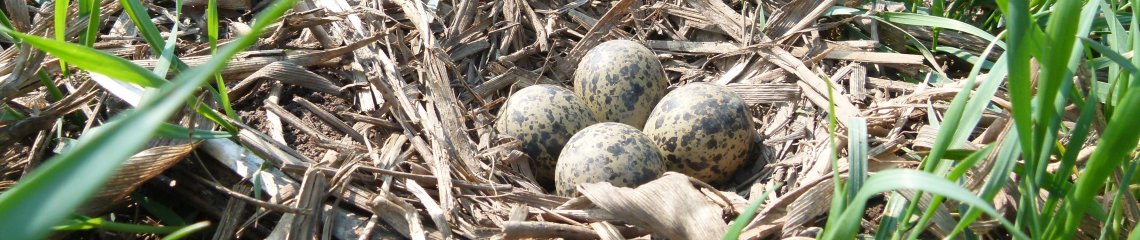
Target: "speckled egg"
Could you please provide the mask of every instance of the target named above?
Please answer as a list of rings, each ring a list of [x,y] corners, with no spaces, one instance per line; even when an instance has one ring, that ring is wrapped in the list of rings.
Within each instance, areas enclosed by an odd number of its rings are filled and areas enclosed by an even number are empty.
[[[583,99],[586,105],[593,111],[600,121],[625,123],[636,128],[642,128],[652,108],[666,94],[668,82],[661,63],[649,49],[638,43],[626,40],[612,40],[600,44],[592,49],[581,59],[573,76],[574,92]]]
[[[568,89],[553,85],[540,84],[521,89],[511,96],[500,110],[494,128],[501,134],[512,136],[521,141],[525,152],[531,157],[536,179],[543,186],[552,186],[556,160],[567,141],[578,131],[597,122],[592,112]]]
[[[754,134],[751,118],[743,101],[738,95],[723,86],[706,83],[690,83],[674,90],[664,97],[651,112],[643,132],[660,147],[668,170],[682,173],[709,183],[718,183],[731,178],[732,174],[746,162]]]
[[[639,130],[626,124],[611,122],[604,122],[589,126],[574,135],[567,143],[560,155],[555,172],[555,186],[557,195],[570,196],[576,194],[576,185],[584,183],[608,182],[619,187],[634,187],[653,180],[665,172],[665,168],[661,154],[657,146]]]

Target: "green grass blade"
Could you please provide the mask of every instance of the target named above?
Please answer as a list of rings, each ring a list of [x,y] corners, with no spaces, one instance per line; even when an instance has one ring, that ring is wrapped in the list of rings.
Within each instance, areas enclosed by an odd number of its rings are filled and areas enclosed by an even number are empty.
[[[1016,230],[1011,223],[1003,218],[989,203],[974,195],[969,191],[945,179],[925,172],[910,170],[893,169],[878,172],[869,178],[865,186],[857,195],[856,199],[839,217],[841,222],[848,223],[835,226],[828,225],[836,229],[826,231],[822,239],[853,239],[860,225],[850,223],[859,223],[866,206],[866,201],[877,194],[885,192],[903,189],[914,189],[941,195],[968,205],[980,208],[984,212],[998,218],[1001,224],[1018,239],[1029,239],[1024,234]]]
[[[152,53],[156,55],[161,55],[160,51],[165,44],[160,34],[160,30],[153,23],[153,22],[142,3],[138,0],[119,0],[120,4],[123,8],[123,12],[133,21],[141,34],[143,39],[151,48]]]
[[[1100,53],[1104,57],[1108,59],[1124,69],[1133,75],[1140,73],[1140,68],[1133,64],[1133,62],[1119,53],[1100,43],[1092,40],[1085,37],[1080,37],[1081,41],[1094,50]]]
[[[145,8],[139,0],[120,0],[120,4],[123,8],[123,12],[127,14],[130,19],[134,22],[144,40],[151,48],[152,53],[156,55],[162,55],[161,51],[166,45],[165,41],[161,38],[161,33],[152,21]],[[172,62],[173,69],[179,72],[189,67],[175,57]]]
[[[1034,118],[1041,126],[1034,127],[1034,149],[1037,151],[1034,158],[1026,158],[1026,167],[1036,172],[1032,175],[1027,175],[1035,185],[1040,185],[1044,179],[1044,173],[1058,129],[1053,124],[1058,114],[1054,111],[1057,97],[1062,83],[1071,81],[1072,74],[1068,74],[1070,61],[1077,36],[1078,25],[1081,7],[1081,0],[1060,0],[1051,8],[1055,11],[1050,15],[1046,26],[1045,33],[1050,48],[1041,50],[1037,59],[1040,66],[1040,72],[1036,87],[1036,94],[1033,100],[1035,108]]]
[[[209,222],[204,221],[202,222],[198,222],[194,224],[183,227],[163,238],[163,240],[175,240],[184,238],[190,236],[190,235],[203,230],[210,226]]]
[[[729,230],[723,238],[725,240],[734,240],[739,239],[741,232],[748,224],[762,205],[763,203],[770,194],[781,187],[783,183],[777,183],[752,202],[749,205],[745,212],[738,216]]]
[[[175,58],[174,53],[177,42],[177,38],[179,31],[179,24],[175,23],[172,27],[169,35],[162,49],[160,57],[153,71],[159,76],[167,76],[167,74],[171,64]],[[182,2],[181,0],[176,0],[174,17],[180,19]]]
[[[72,65],[93,72],[103,74],[111,78],[136,84],[146,87],[157,87],[166,82],[163,78],[150,72],[149,70],[134,64],[129,61],[92,48],[33,36],[15,32],[8,32],[9,35],[20,39],[24,42],[38,49],[68,61]]]
[[[1071,133],[1067,147],[1067,151],[1062,155],[1060,163],[1061,163],[1053,180],[1054,184],[1060,184],[1067,181],[1070,177],[1081,147],[1087,139],[1094,115],[1095,114],[1098,101],[1098,96],[1095,94],[1090,94],[1086,99],[1074,128],[1070,131]]]
[[[847,190],[846,202],[853,201],[856,193],[860,190],[867,177],[868,145],[867,123],[865,118],[853,117],[848,120],[848,146],[849,176],[847,184]]]
[[[1054,219],[1056,206],[1071,188],[1067,180],[1078,150],[1085,141],[1087,134],[1088,124],[1091,124],[1090,114],[1094,113],[1096,105],[1085,104],[1081,115],[1086,118],[1083,125],[1077,125],[1075,129],[1086,129],[1081,132],[1070,131],[1071,135],[1069,146],[1064,148],[1071,151],[1058,151],[1057,158],[1061,158],[1061,166],[1051,178],[1046,174],[1046,164],[1039,164],[1034,179],[1045,185],[1050,193],[1038,215],[1040,219]],[[1080,37],[1084,43],[1073,47],[1068,61],[1066,74],[1061,84],[1061,88],[1054,105],[1054,114],[1059,115],[1065,111],[1064,107],[1068,105],[1068,97],[1077,100],[1074,104],[1080,105],[1082,100],[1078,92],[1073,91],[1073,81],[1069,80],[1075,72],[1079,71],[1081,61],[1086,57],[1085,46],[1090,44],[1085,37]],[[1077,26],[1077,36],[1088,36],[1092,30],[1093,19],[1101,12],[1102,1],[1089,1],[1082,8]],[[1047,153],[1060,146],[1060,143],[1054,143],[1057,136],[1055,130],[1045,137],[1043,151]],[[1047,233],[1059,227],[1050,220],[1048,225],[1036,227],[1039,229],[1044,228]],[[1060,118],[1054,118],[1049,124],[1050,129],[1060,129]],[[1037,162],[1049,162],[1050,154],[1043,154],[1042,159]],[[1083,101],[1092,100],[1094,104],[1097,98],[1093,95]],[[1130,67],[1134,64],[1124,64]],[[1096,74],[1093,70],[1090,74]],[[1114,70],[1119,71],[1117,66]]]
[[[947,179],[952,181],[956,181],[966,174],[968,170],[974,167],[978,161],[986,157],[991,153],[994,148],[994,145],[988,145],[970,155],[955,166],[955,168],[947,175]]]
[[[972,92],[974,81],[964,81],[967,83],[962,87],[963,91],[959,92],[951,102],[950,107],[945,111],[943,119],[939,127],[939,131],[936,137],[935,142],[928,154],[921,164],[923,167],[922,171],[933,172],[943,158],[943,156],[954,144],[954,140],[959,132],[959,124],[962,120],[962,116]]]
[[[8,17],[4,11],[0,11],[0,26],[1,26],[5,29],[15,29],[12,24]],[[4,35],[6,39],[14,42],[15,39],[8,37],[5,33]]]
[[[207,8],[207,35],[212,53],[216,53],[219,34],[219,23],[217,8],[217,0],[209,0]],[[233,119],[240,119],[240,117],[233,108],[228,94],[216,94],[219,102],[227,116]],[[219,93],[228,93],[223,77],[219,71],[214,77],[216,81],[217,91]]]
[[[80,17],[88,17],[88,24],[83,34],[80,38],[81,43],[85,46],[92,47],[96,41],[100,28],[100,13],[101,7],[100,5],[101,1],[97,0],[79,0],[79,11]]]
[[[1128,91],[1121,99],[1121,107],[1116,109],[1103,132],[1097,147],[1088,161],[1084,170],[1077,179],[1075,191],[1069,193],[1070,204],[1067,204],[1067,212],[1063,227],[1057,229],[1063,232],[1057,236],[1066,238],[1071,237],[1090,206],[1094,204],[1092,201],[1106,184],[1106,180],[1112,170],[1117,168],[1137,146],[1137,142],[1140,138],[1140,131],[1134,131],[1135,120],[1140,118],[1140,92],[1134,91]]]
[[[66,35],[67,18],[68,6],[70,2],[69,0],[56,0],[54,6],[54,29],[53,29],[56,40],[67,42]],[[67,65],[65,61],[61,60],[59,61],[61,73],[65,76],[69,75],[67,69]]]
[[[251,33],[236,40],[234,44],[222,49],[215,57],[201,66],[182,73],[174,81],[159,88],[154,96],[162,96],[144,98],[138,108],[127,111],[80,137],[74,148],[54,157],[26,176],[19,183],[0,195],[0,211],[5,213],[0,219],[0,232],[13,239],[39,239],[45,237],[49,230],[81,204],[113,174],[120,164],[143,147],[161,124],[185,102],[208,77],[242,49],[253,44],[262,31],[292,6],[293,0],[276,1],[256,17]],[[37,37],[22,35],[27,39],[39,39]],[[3,29],[12,34],[11,29]],[[81,47],[73,44],[73,48]]]
[[[1030,60],[1032,52],[1032,44],[1017,44],[1010,48],[1004,53],[1009,57],[1006,62],[1009,70],[1007,87],[1009,91],[1012,115],[1017,134],[1025,159],[1037,159],[1033,137],[1032,100],[1032,93],[1033,89],[1029,78],[1030,74]],[[1035,42],[1033,26],[1030,18],[1028,4],[1025,0],[997,0],[998,5],[1006,17],[1008,41],[1020,43]]]
[[[216,51],[219,34],[219,19],[217,9],[217,0],[209,0],[207,8],[207,35],[210,46],[212,50],[212,53]]]
[[[99,229],[116,232],[133,233],[169,234],[177,231],[180,227],[172,226],[164,226],[166,227],[135,224],[121,223],[110,221],[100,218],[93,218],[81,217],[78,219],[74,219],[69,224],[52,227],[55,230],[63,231],[74,230],[80,230]]]
[[[172,124],[165,123],[161,125],[155,135],[159,137],[182,139],[204,140],[209,139],[229,138],[235,136],[228,132],[204,130],[205,129],[192,129]]]
[[[1124,220],[1123,215],[1124,208],[1121,204],[1121,200],[1124,199],[1125,194],[1131,195],[1132,194],[1126,182],[1133,178],[1138,163],[1138,159],[1133,159],[1126,167],[1121,181],[1114,184],[1116,188],[1115,193],[1110,206],[1111,211],[1109,215],[1112,216],[1111,221],[1105,223],[1106,226],[1101,229],[1100,239],[1104,239],[1109,236],[1119,236],[1126,221]],[[1133,203],[1124,203],[1127,204],[1135,204]]]
[[[834,88],[827,74],[820,74],[824,79],[828,87],[828,132],[829,136],[828,141],[830,152],[831,171],[833,182],[833,195],[829,212],[829,216],[835,216],[843,211],[847,206],[845,198],[840,196],[845,196],[844,184],[839,174],[838,165],[838,145],[836,141],[837,122],[836,115],[836,111],[834,101]],[[833,226],[841,224],[837,218],[829,218],[825,226]],[[818,72],[820,69],[814,69]]]
[[[130,194],[131,199],[140,206],[148,213],[156,218],[162,225],[188,225],[187,221],[180,216],[172,209],[158,202],[152,200],[148,197],[142,194],[136,192]]]
[[[48,93],[49,100],[54,102],[64,98],[64,94],[62,92],[46,72],[42,69],[36,73],[37,77],[43,86],[44,86]]]
[[[960,163],[947,173],[946,178],[951,181],[957,181],[971,168],[981,159],[988,155],[993,149],[992,144],[980,150],[975,152],[964,159]],[[925,227],[933,217],[940,205],[944,200],[944,196],[934,196],[932,199],[930,204],[926,207],[926,211],[914,226]],[[922,232],[923,231],[912,231],[908,239],[917,239]]]
[[[1002,54],[989,72],[987,76],[981,83],[974,92],[974,96],[970,98],[961,116],[962,120],[958,127],[961,129],[974,129],[977,125],[985,111],[991,104],[993,98],[1002,85],[1004,78],[1008,75],[1007,55]],[[968,140],[970,131],[960,131],[955,133],[952,139],[952,147],[962,147]],[[981,66],[976,65],[967,79],[976,79],[977,75],[981,70]]]
[[[1127,238],[1129,240],[1140,240],[1140,224],[1137,224],[1128,235]]]
[[[1130,50],[1140,49],[1140,31],[1135,31],[1135,26],[1139,26],[1137,20],[1140,20],[1140,11],[1136,11],[1134,8],[1131,12],[1132,17],[1131,22],[1131,27],[1133,27],[1133,31],[1129,31],[1130,36],[1132,41]],[[1136,0],[1130,0],[1129,3],[1131,8],[1139,5],[1140,1]],[[1140,58],[1132,58],[1132,65],[1140,65]],[[1136,79],[1134,77],[1131,83],[1127,86],[1135,86]],[[1086,36],[1084,35],[1078,35],[1081,36]]]
[[[902,215],[906,210],[908,203],[907,199],[902,195],[896,192],[891,192],[887,200],[887,202],[878,227],[875,234],[874,239],[879,240],[890,239],[897,236],[902,233],[896,232],[900,223],[900,219],[903,219]]]
[[[971,53],[967,51],[958,48],[947,46],[937,46],[934,50],[938,52],[941,52],[953,55],[958,58],[964,60],[969,63],[976,65],[980,63],[982,69],[991,69],[994,63]]]
[[[979,37],[991,42],[997,42],[998,46],[1006,49],[1006,44],[989,33],[972,25],[967,24],[956,20],[942,17],[928,15],[894,12],[879,12],[877,15],[886,21],[897,24],[932,27],[950,29],[962,32]]]
[[[842,6],[832,6],[825,11],[822,16],[832,17],[833,16],[847,16],[863,14],[867,12],[866,10]]]

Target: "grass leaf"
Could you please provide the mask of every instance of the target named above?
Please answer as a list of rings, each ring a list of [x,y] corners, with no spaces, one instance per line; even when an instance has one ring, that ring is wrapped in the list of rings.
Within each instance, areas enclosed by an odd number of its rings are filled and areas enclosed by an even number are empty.
[[[950,29],[959,31],[979,37],[991,42],[997,42],[997,45],[1006,50],[1006,44],[1000,41],[994,36],[983,30],[968,24],[952,19],[936,16],[909,13],[893,12],[879,12],[878,15],[884,20],[892,23],[899,24],[917,26],[923,26]]]
[[[998,154],[994,160],[995,162],[981,191],[980,198],[987,202],[992,202],[992,200],[997,194],[1006,184],[1009,180],[1009,176],[1016,166],[1020,148],[1018,139],[1015,132],[1010,132],[1000,144]],[[983,209],[971,205],[970,207],[959,221],[955,228],[946,238],[953,239],[955,235],[963,231],[981,215]]]
[[[251,33],[236,40],[234,44],[222,49],[215,57],[201,66],[182,73],[174,81],[159,88],[155,95],[160,97],[144,98],[138,108],[126,111],[80,137],[75,147],[52,158],[23,178],[19,183],[0,195],[0,211],[5,213],[0,219],[0,232],[13,239],[39,239],[45,237],[49,230],[81,204],[113,174],[120,164],[142,148],[166,119],[180,107],[212,73],[224,65],[242,49],[254,43],[262,31],[292,6],[292,0],[280,0],[265,9],[257,17]],[[44,42],[48,46],[69,46],[73,49],[89,49],[84,47],[21,34],[21,38]],[[128,76],[148,75],[150,71],[141,71]],[[4,29],[10,34],[15,33],[9,29]]]
[[[100,73],[111,78],[140,85],[146,87],[157,87],[163,85],[166,81],[161,77],[140,66],[134,64],[127,60],[89,47],[72,44],[65,42],[52,40],[16,32],[7,32],[12,36],[20,39],[38,49],[68,61],[70,64],[88,71]]]
[[[867,200],[880,193],[903,189],[914,189],[941,195],[980,209],[984,212],[993,216],[1017,238],[1022,239],[1029,238],[1016,229],[1010,222],[1006,220],[987,202],[975,196],[969,191],[947,180],[925,172],[910,170],[893,169],[878,172],[870,177],[864,187],[856,196],[856,201],[852,202],[842,214],[837,217],[832,215],[840,221],[848,224],[828,225],[829,229],[821,239],[853,239],[860,224],[850,224],[859,222],[865,209]]]
[[[770,194],[781,187],[783,183],[777,183],[755,199],[741,215],[737,217],[723,239],[726,240],[732,240],[739,239],[742,230],[749,224],[756,213]]]
[[[855,194],[861,189],[867,177],[868,171],[867,165],[868,157],[868,144],[867,123],[865,118],[853,117],[848,120],[848,157],[849,165],[846,202],[854,201]]]

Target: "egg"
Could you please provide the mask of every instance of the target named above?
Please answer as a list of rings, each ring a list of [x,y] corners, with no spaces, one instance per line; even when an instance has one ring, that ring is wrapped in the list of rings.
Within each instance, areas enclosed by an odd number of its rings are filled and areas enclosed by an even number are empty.
[[[613,40],[602,43],[588,51],[578,64],[573,76],[573,90],[595,114],[600,121],[625,123],[636,128],[642,128],[651,110],[667,91],[668,81],[661,63],[649,49],[638,43],[627,40]]]
[[[665,170],[665,166],[658,148],[652,141],[639,130],[626,124],[611,122],[604,122],[592,125],[573,135],[562,150],[558,160],[555,172],[555,188],[558,195],[569,196],[576,194],[576,185],[585,183],[607,182],[619,187],[634,187],[653,180],[663,174]]]
[[[495,130],[500,134],[511,136],[522,142],[523,149],[530,157],[535,176],[540,185],[549,187],[553,185],[554,168],[561,151],[566,143],[575,133],[584,128],[598,122],[590,109],[584,105],[582,101],[568,89],[553,85],[540,84],[524,88],[511,95],[499,111],[495,124]]]
[[[729,179],[735,171],[746,163],[754,134],[753,126],[750,115],[743,100],[736,94],[723,86],[706,83],[690,83],[676,89],[665,96],[651,112],[643,131],[661,150],[667,170],[679,172],[706,182],[719,183]]]

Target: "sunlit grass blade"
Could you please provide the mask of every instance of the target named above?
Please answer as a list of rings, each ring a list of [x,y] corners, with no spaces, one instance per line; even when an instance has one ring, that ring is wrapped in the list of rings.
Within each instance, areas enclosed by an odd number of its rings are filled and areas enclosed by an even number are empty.
[[[1071,237],[1094,199],[1106,183],[1107,176],[1122,163],[1137,146],[1137,142],[1140,138],[1140,131],[1135,131],[1135,121],[1140,118],[1140,92],[1134,91],[1127,91],[1122,98],[1120,104],[1111,117],[1101,136],[1099,143],[1086,164],[1084,170],[1077,179],[1075,191],[1070,192],[1067,207],[1067,214],[1063,227],[1056,228],[1062,232],[1055,236],[1066,237]]]
[[[975,166],[977,162],[986,157],[991,153],[994,147],[993,145],[988,145],[970,155],[955,166],[953,170],[948,174],[946,178],[952,181],[956,181],[965,175],[967,171]]]
[[[177,37],[179,33],[179,25],[176,21],[172,27],[169,35],[162,49],[161,54],[155,67],[153,70],[157,76],[167,76],[167,74],[171,64],[175,58],[174,53],[178,38]],[[176,0],[176,5],[174,14],[175,18],[180,18],[181,14],[182,2],[181,0]]]
[[[80,37],[80,42],[85,46],[92,47],[96,41],[100,28],[100,13],[101,7],[100,5],[101,1],[97,0],[79,0],[79,17],[88,17],[88,25],[83,33]]]
[[[1002,85],[1004,79],[1008,73],[1007,55],[1002,54],[990,70],[985,79],[982,79],[980,85],[975,89],[973,98],[971,97],[961,115],[962,119],[958,127],[961,129],[974,129],[991,104],[993,98]],[[968,141],[969,131],[957,131],[952,138],[952,146],[956,148],[964,145]],[[976,64],[967,78],[970,82],[977,78],[982,66]],[[993,48],[992,44],[987,49],[984,54],[988,54]]]
[[[184,103],[212,73],[227,63],[230,58],[246,47],[252,45],[263,30],[287,11],[294,2],[290,0],[282,0],[274,3],[262,11],[256,18],[250,34],[240,37],[231,45],[224,48],[212,59],[201,66],[179,74],[170,84],[165,84],[151,97],[144,98],[138,108],[126,111],[80,137],[75,147],[60,154],[45,162],[0,196],[0,212],[6,213],[0,217],[0,232],[14,239],[41,239],[57,224],[82,203],[111,176],[123,161],[142,149],[162,123]],[[32,39],[62,46],[67,44],[25,35],[21,35],[25,40]],[[95,51],[71,43],[73,51]],[[150,71],[143,71],[130,76],[147,75]],[[15,33],[8,29],[3,29],[10,34]]]
[[[1140,224],[1136,224],[1138,225],[1135,225],[1131,232],[1128,234],[1127,239],[1130,240],[1140,240]]]
[[[938,127],[939,131],[936,137],[935,142],[929,153],[921,164],[924,171],[931,172],[944,157],[944,154],[952,148],[961,147],[969,137],[970,131],[959,131],[959,129],[973,129],[991,100],[996,91],[1001,79],[1004,75],[1004,64],[999,63],[976,94],[972,97],[975,81],[981,69],[981,65],[974,65],[962,89],[951,102],[950,106],[943,115],[943,120]],[[988,55],[999,42],[994,41],[983,51],[983,55]],[[1002,55],[999,61],[1006,56]]]
[[[107,220],[100,218],[79,217],[70,221],[64,225],[54,226],[53,229],[62,231],[73,230],[79,230],[100,229],[117,232],[130,233],[141,233],[164,234],[173,233],[182,227],[176,226],[156,226],[133,224],[121,223]]]
[[[1033,141],[1035,152],[1032,158],[1025,158],[1026,169],[1035,171],[1026,175],[1034,186],[1040,186],[1044,181],[1045,168],[1049,160],[1058,132],[1058,114],[1055,110],[1062,83],[1071,81],[1072,76],[1069,72],[1069,66],[1077,36],[1078,24],[1082,2],[1078,0],[1060,0],[1051,8],[1055,10],[1049,15],[1043,37],[1048,40],[1049,45],[1048,49],[1041,49],[1037,56],[1040,72],[1035,86],[1036,94],[1033,99],[1034,113],[1033,119],[1039,124],[1033,128]]]
[[[1009,70],[1007,87],[1009,91],[1012,116],[1017,134],[1013,135],[1018,137],[1025,159],[1036,159],[1036,152],[1034,142],[1032,111],[1032,88],[1030,80],[1030,59],[1033,52],[1033,46],[1037,40],[1033,38],[1034,26],[1030,19],[1030,11],[1026,0],[996,0],[998,6],[1005,15],[1005,19],[1007,26],[1007,42],[1028,43],[1031,44],[1016,44],[1006,50],[1008,69]]]
[[[12,24],[7,15],[4,11],[0,11],[0,26],[1,26],[5,29],[15,29]],[[0,31],[0,37],[3,37],[5,41],[14,42],[18,42],[18,41],[10,36],[4,31]]]
[[[853,201],[856,193],[861,189],[866,179],[868,172],[867,165],[868,157],[868,144],[867,123],[865,118],[855,117],[848,119],[848,156],[849,166],[847,188],[846,202]]]
[[[164,78],[154,74],[148,70],[116,56],[91,48],[33,36],[15,32],[8,32],[9,35],[16,37],[40,50],[56,56],[62,59],[66,59],[70,64],[88,71],[101,73],[111,78],[136,84],[146,87],[157,87],[166,82]]]
[[[67,41],[66,36],[67,18],[68,6],[71,0],[56,0],[54,6],[54,29],[53,29],[56,40],[61,41]],[[63,60],[59,61],[61,71],[64,76],[68,76],[67,63]]]
[[[1131,14],[1132,18],[1130,22],[1131,23],[1132,31],[1129,31],[1129,35],[1131,38],[1131,45],[1124,45],[1130,47],[1129,50],[1135,50],[1140,49],[1140,31],[1136,31],[1135,26],[1140,26],[1140,11],[1136,11],[1135,9],[1131,9]],[[1129,4],[1133,7],[1140,5],[1140,1],[1136,0],[1130,0]],[[1140,58],[1132,58],[1132,65],[1140,65]],[[1137,80],[1136,78],[1132,78],[1130,82],[1126,86],[1131,87],[1136,84]]]
[[[145,8],[139,0],[119,0],[120,4],[123,8],[123,12],[134,22],[144,40],[151,48],[151,52],[156,55],[162,55],[161,50],[166,46],[165,42],[161,37],[161,33],[152,21]],[[171,62],[172,66],[176,73],[189,68],[177,58],[173,58]]]
[[[1058,149],[1061,143],[1057,142],[1058,132],[1061,128],[1060,123],[1060,117],[1055,117],[1048,122],[1048,134],[1043,137],[1041,152],[1053,153],[1056,148],[1056,157],[1061,159],[1062,168],[1055,172],[1052,179],[1045,171],[1052,154],[1043,154],[1038,161],[1036,172],[1033,178],[1035,183],[1046,188],[1050,192],[1041,210],[1036,216],[1040,219],[1053,219],[1056,214],[1055,210],[1071,187],[1067,180],[1069,175],[1066,165],[1071,166],[1076,156],[1076,152],[1067,152],[1063,150],[1078,150],[1085,140],[1083,136],[1075,136],[1069,140],[1070,148]],[[1080,70],[1082,61],[1087,56],[1085,52],[1087,41],[1083,41],[1072,48],[1066,67],[1066,72],[1061,82],[1059,92],[1054,101],[1053,114],[1059,116],[1065,111],[1065,107],[1069,104],[1069,97],[1077,101],[1073,103],[1078,105],[1082,101],[1078,91],[1073,90],[1074,86],[1073,75]],[[1082,8],[1076,30],[1076,36],[1088,36],[1092,30],[1093,21],[1100,11],[1101,1],[1089,1]],[[1036,228],[1044,228],[1047,233],[1050,228],[1058,228],[1054,221],[1049,221],[1049,223]],[[1094,111],[1095,105],[1087,105],[1082,111]],[[1084,128],[1088,129],[1088,125],[1078,125],[1074,127],[1078,129]],[[1065,155],[1071,155],[1072,159],[1064,160]],[[1072,135],[1086,135],[1087,131],[1082,133],[1075,133]],[[1058,181],[1059,177],[1064,175],[1066,180]],[[1091,124],[1087,120],[1084,124]],[[1065,161],[1071,161],[1067,165]],[[1089,98],[1095,100],[1095,97]]]
[[[135,24],[144,41],[151,47],[151,52],[156,55],[160,55],[162,47],[166,45],[165,44],[161,37],[160,32],[153,22],[142,3],[138,0],[119,0],[124,12]]]
[[[1133,64],[1130,60],[1119,53],[1112,50],[1108,48],[1108,47],[1090,39],[1084,37],[1080,37],[1080,40],[1085,44],[1091,48],[1095,50],[1105,57],[1133,75],[1140,73],[1140,68]]]
[[[976,151],[965,159],[962,159],[962,162],[954,166],[951,172],[946,174],[946,180],[954,181],[958,181],[961,177],[967,173],[968,169],[972,168],[981,159],[986,157],[993,150],[993,146],[987,146],[981,150]],[[942,203],[945,198],[941,196],[935,196],[926,207],[926,212],[919,218],[919,222],[914,224],[914,226],[921,227],[926,227],[927,225],[934,216],[937,209]],[[918,239],[922,231],[912,231],[910,235],[909,239]]]
[[[1069,180],[1072,170],[1076,163],[1076,159],[1081,148],[1087,139],[1094,115],[1099,102],[1097,94],[1088,94],[1079,116],[1072,130],[1070,130],[1071,134],[1065,151],[1061,158],[1060,165],[1053,180],[1053,184],[1060,184]]]
[[[219,34],[219,20],[217,7],[217,0],[209,0],[207,8],[207,35],[211,50],[211,53],[216,53]],[[233,108],[228,94],[224,94],[229,92],[225,84],[223,77],[220,72],[215,74],[214,78],[216,79],[217,92],[216,96],[224,111],[229,118],[240,120],[239,116]]]
[[[1010,131],[1003,141],[999,142],[1000,145],[998,155],[994,159],[994,164],[982,188],[981,198],[987,202],[992,202],[993,199],[1009,180],[1009,176],[1013,171],[1013,167],[1017,166],[1017,158],[1020,154],[1020,147],[1017,138],[1017,132],[1008,129],[1004,131]],[[980,216],[982,216],[983,209],[975,206],[970,206],[969,210],[962,216],[958,223],[946,238],[953,239],[955,235],[963,231]]]
[[[837,127],[837,122],[836,111],[834,101],[834,87],[830,79],[817,68],[816,70],[824,79],[827,84],[828,90],[828,147],[830,154],[831,171],[833,182],[833,195],[829,211],[829,216],[835,216],[844,211],[847,205],[846,198],[841,196],[845,196],[845,189],[843,179],[839,176],[838,160]],[[829,218],[825,226],[833,226],[841,224],[838,218]],[[825,231],[829,231],[827,228]]]
[[[1128,37],[1129,33],[1122,24],[1120,19],[1113,17],[1104,18],[1107,33],[1103,34],[1102,40],[1114,51],[1121,53],[1129,51]],[[1121,95],[1118,90],[1122,90],[1123,86],[1118,84],[1118,80],[1124,77],[1128,73],[1122,73],[1119,65],[1108,64],[1108,77],[1109,92],[1102,98],[1106,103],[1106,112],[1111,112]],[[1117,14],[1113,6],[1110,6],[1108,2],[1101,0],[1096,1],[1099,5],[1101,10],[1101,14],[1105,16],[1113,16]],[[1110,62],[1105,58],[1106,62]]]
[[[725,240],[734,240],[739,239],[741,232],[748,224],[770,194],[783,185],[781,182],[776,184],[755,199],[741,215],[737,217],[733,224],[723,238]]]
[[[943,178],[924,172],[912,170],[902,170],[897,169],[877,172],[869,178],[864,187],[856,196],[856,201],[851,202],[845,211],[837,217],[839,221],[850,224],[829,225],[827,226],[834,229],[826,230],[822,239],[853,239],[860,224],[851,224],[859,222],[865,209],[867,200],[879,193],[903,189],[915,189],[940,195],[980,209],[984,212],[998,219],[1001,224],[1017,239],[1030,239],[1026,235],[1014,228],[1013,224],[1003,218],[999,212],[982,199],[975,196],[969,191]]]
[[[1138,159],[1134,159],[1125,167],[1125,171],[1120,181],[1114,183],[1115,188],[1116,188],[1109,208],[1110,212],[1109,216],[1111,216],[1110,221],[1106,222],[1101,230],[1101,239],[1105,239],[1106,236],[1120,236],[1125,224],[1127,224],[1123,216],[1124,208],[1121,204],[1121,201],[1127,193],[1130,197],[1132,194],[1127,182],[1132,179],[1136,169],[1138,161]],[[1123,203],[1126,204],[1134,204],[1132,203]]]
[[[879,12],[877,15],[885,21],[897,24],[943,28],[955,30],[979,37],[991,42],[999,42],[996,44],[1006,50],[1006,44],[987,32],[974,26],[952,19],[936,16],[918,14],[894,12]]]

